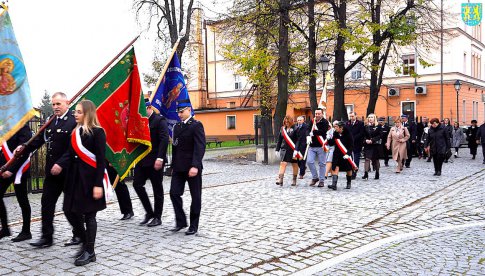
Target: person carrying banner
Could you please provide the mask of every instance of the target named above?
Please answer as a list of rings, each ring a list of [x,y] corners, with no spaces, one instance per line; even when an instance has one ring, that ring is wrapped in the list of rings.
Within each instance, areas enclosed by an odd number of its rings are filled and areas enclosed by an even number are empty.
[[[301,152],[299,153],[304,153],[306,149],[306,136],[307,138],[309,132],[308,128],[309,128],[307,124],[305,122],[305,117],[303,116],[298,116],[297,121],[296,132],[297,140],[296,144],[297,150]],[[302,158],[297,161],[299,169],[299,178],[303,180],[306,170],[306,161]]]
[[[195,235],[198,230],[201,207],[202,177],[202,171],[203,167],[202,160],[205,153],[206,142],[204,128],[201,122],[196,120],[192,116],[191,106],[189,98],[177,101],[177,112],[181,121],[174,125],[173,130],[173,142],[172,175],[170,193],[170,197],[174,208],[176,223],[175,227],[169,231],[175,232],[179,231],[187,226],[186,216],[183,207],[182,197],[185,187],[185,182],[188,182],[189,187],[192,200],[190,210],[190,226],[185,235]]]
[[[40,239],[29,244],[36,247],[50,247],[53,243],[53,238],[54,228],[53,223],[55,210],[57,201],[63,190],[66,176],[66,172],[69,165],[69,154],[68,149],[71,134],[76,125],[74,117],[68,109],[68,100],[66,94],[62,92],[57,92],[52,95],[51,100],[55,118],[30,144],[25,147],[25,154],[30,153],[39,148],[46,143],[46,154],[45,177],[43,185],[43,191],[41,199],[42,231],[42,235]],[[68,246],[82,243],[82,233],[78,233],[73,229],[73,238],[64,245]],[[72,219],[71,214],[65,212],[65,215],[70,223]]]
[[[150,137],[152,145],[152,149],[150,153],[137,163],[134,170],[134,177],[133,186],[146,212],[144,219],[140,223],[140,225],[146,225],[150,227],[161,225],[161,219],[163,208],[164,198],[163,183],[163,169],[167,158],[166,154],[169,141],[169,136],[167,123],[164,117],[154,112],[150,103],[147,98],[145,102],[148,118],[149,116]],[[152,185],[154,197],[154,207],[152,207],[144,186],[148,178]]]
[[[123,180],[120,180],[116,183],[116,187],[114,189],[119,205],[120,211],[123,215],[120,220],[127,220],[131,219],[134,215],[130,194],[129,190],[126,184]],[[116,178],[119,177],[117,172],[115,168],[107,161],[106,167],[108,174],[110,182],[114,187]]]
[[[335,126],[334,129],[333,138],[328,141],[330,146],[336,146],[333,153],[332,168],[332,185],[328,186],[329,189],[337,190],[338,174],[341,170],[346,172],[346,178],[347,182],[346,189],[351,189],[352,172],[358,170],[356,165],[351,157],[354,143],[353,136],[349,129],[342,120],[338,122],[333,124]]]
[[[308,154],[307,159],[307,164],[309,168],[312,175],[312,179],[309,185],[313,186],[319,181],[318,187],[324,187],[324,183],[326,166],[326,152],[322,147],[324,146],[326,135],[329,125],[328,121],[323,117],[323,111],[321,108],[317,108],[315,111],[314,123],[312,129],[307,137],[307,144],[309,144]],[[315,164],[315,160],[318,160],[319,172],[317,172]]]
[[[288,163],[291,163],[292,167],[293,175],[292,186],[297,186],[298,166],[297,161],[303,157],[300,151],[297,150],[298,146],[294,143],[298,143],[296,131],[296,127],[290,115],[286,115],[283,120],[283,125],[280,130],[278,141],[276,145],[276,154],[281,160],[279,168],[278,179],[275,185],[283,185],[284,174]]]
[[[7,189],[13,182],[16,197],[21,209],[23,222],[22,229],[18,236],[12,239],[13,242],[18,242],[30,239],[32,238],[30,229],[31,217],[31,208],[28,197],[27,180],[29,175],[30,159],[28,154],[23,156],[10,168],[1,175],[0,180],[0,218],[2,228],[0,232],[0,239],[11,235],[8,225],[7,211],[3,199]],[[13,150],[30,139],[32,135],[30,128],[27,123],[16,133],[8,141],[4,142],[0,145],[0,166],[2,166],[10,160],[13,156]]]
[[[85,242],[81,248],[75,256],[76,258],[74,264],[80,266],[96,261],[96,256],[94,250],[97,228],[96,213],[106,208],[106,199],[110,187],[108,175],[106,169],[105,153],[106,149],[106,135],[104,130],[100,127],[96,114],[96,107],[92,101],[88,100],[82,100],[76,105],[75,112],[75,120],[77,124],[70,138],[69,151],[68,149],[70,166],[68,168],[68,174],[64,192],[64,201],[63,208],[64,212],[71,214],[72,218],[70,221],[77,233],[82,233]]]

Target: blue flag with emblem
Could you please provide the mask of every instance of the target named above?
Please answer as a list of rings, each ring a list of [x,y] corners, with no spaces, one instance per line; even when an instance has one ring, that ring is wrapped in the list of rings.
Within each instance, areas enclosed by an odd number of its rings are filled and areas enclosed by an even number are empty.
[[[180,121],[176,110],[177,102],[181,101],[188,102],[188,105],[191,107],[193,116],[193,109],[190,103],[190,99],[181,68],[177,53],[174,53],[165,73],[161,75],[154,92],[151,103],[152,107],[158,110],[167,120],[170,136],[172,136],[173,125]]]
[[[461,11],[461,15],[462,19],[466,25],[471,26],[476,26],[480,24],[482,17],[482,3],[462,3]]]
[[[7,140],[11,137],[33,117],[37,113],[33,107],[30,93],[30,89],[22,56],[17,43],[10,18],[8,12],[7,6],[1,4],[0,13],[0,143]]]

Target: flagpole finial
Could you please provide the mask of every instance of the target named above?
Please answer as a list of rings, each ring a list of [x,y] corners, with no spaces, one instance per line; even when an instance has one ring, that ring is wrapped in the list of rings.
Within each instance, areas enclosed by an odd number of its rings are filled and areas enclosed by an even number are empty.
[[[186,33],[185,29],[182,29],[179,33],[179,38],[184,37]]]

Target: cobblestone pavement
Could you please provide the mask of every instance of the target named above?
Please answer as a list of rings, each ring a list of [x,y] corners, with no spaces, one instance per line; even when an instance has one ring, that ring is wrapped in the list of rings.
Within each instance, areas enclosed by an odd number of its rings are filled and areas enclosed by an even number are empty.
[[[170,198],[166,195],[161,227],[149,228],[137,225],[144,213],[138,199],[133,200],[136,216],[133,220],[121,222],[117,204],[110,204],[107,209],[98,214],[97,262],[83,267],[74,267],[72,256],[77,249],[62,246],[63,241],[70,237],[70,228],[63,215],[56,216],[56,238],[54,246],[46,249],[32,249],[26,242],[12,243],[7,239],[0,240],[0,274],[93,274],[203,275],[252,274],[285,275],[294,273],[304,275],[419,274],[423,275],[454,274],[483,275],[485,271],[484,233],[485,223],[485,166],[481,164],[481,155],[475,161],[464,157],[445,165],[442,177],[433,177],[432,164],[416,158],[402,174],[395,174],[392,167],[383,167],[380,180],[356,180],[350,190],[343,189],[345,179],[342,173],[338,191],[307,186],[309,175],[295,187],[289,186],[290,176],[286,175],[284,187],[280,187],[274,184],[278,166],[266,166],[237,157],[220,159],[216,155],[235,153],[231,151],[210,151],[204,164],[202,212],[198,235],[189,237],[181,233],[172,234],[168,231],[173,225],[174,218]],[[15,222],[19,217],[14,198],[7,198],[13,223],[12,229],[15,235],[21,228]],[[38,214],[38,195],[31,197],[34,214]],[[33,236],[39,236],[40,222],[34,222],[32,226]],[[189,208],[190,196],[188,191],[185,196],[185,210]],[[171,178],[164,178],[164,184],[166,193]]]

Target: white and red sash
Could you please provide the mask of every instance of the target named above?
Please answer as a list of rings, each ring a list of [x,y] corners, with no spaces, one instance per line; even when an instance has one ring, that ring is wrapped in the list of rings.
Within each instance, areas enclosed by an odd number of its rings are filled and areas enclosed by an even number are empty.
[[[335,142],[337,146],[343,154],[344,155],[348,154],[348,152],[346,148],[340,140],[341,139],[335,139]],[[352,170],[357,171],[358,169],[357,165],[355,163],[352,159],[353,158],[349,155],[348,161],[351,165],[352,166]]]
[[[284,127],[282,127],[281,130],[282,135],[287,144],[292,150],[296,152],[295,156],[297,160],[298,159],[302,159],[303,157],[303,156],[297,149],[296,151],[296,147],[294,143],[289,136]]]
[[[97,168],[96,159],[96,155],[91,152],[83,146],[80,135],[80,129],[78,126],[73,132],[71,136],[71,143],[75,152],[80,158],[84,162],[92,167]],[[103,179],[103,185],[106,202],[111,199],[113,192],[108,175],[107,171],[105,168]]]
[[[24,173],[29,169],[30,165],[30,154],[29,156],[25,162],[24,162],[15,175],[14,184],[20,184],[21,182],[21,178],[23,174]],[[5,158],[7,162],[13,158],[13,154],[14,155],[8,147],[6,140],[5,142],[4,140],[0,149],[2,151]]]
[[[317,135],[316,134],[317,139],[326,153],[327,151],[328,153],[329,149],[327,140],[322,137],[323,136]],[[313,125],[313,127],[314,125],[313,130],[318,130],[318,128],[315,122]]]

